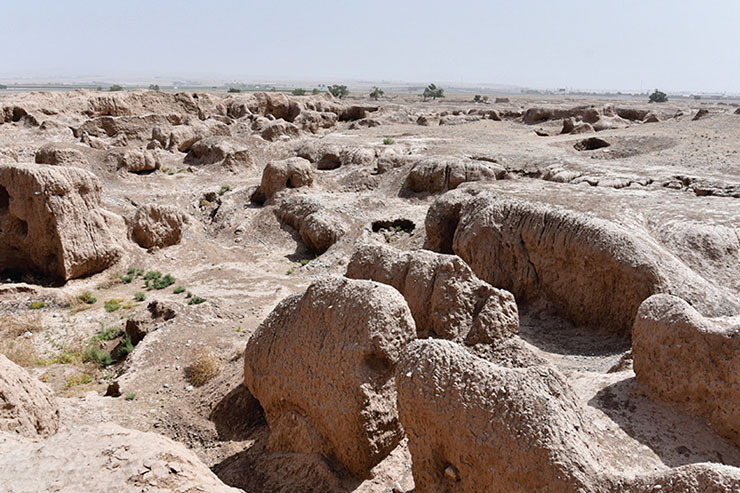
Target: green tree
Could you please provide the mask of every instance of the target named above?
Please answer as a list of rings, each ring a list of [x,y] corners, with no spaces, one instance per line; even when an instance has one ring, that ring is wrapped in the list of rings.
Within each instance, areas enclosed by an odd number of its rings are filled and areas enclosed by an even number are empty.
[[[349,94],[349,92],[346,85],[335,85],[331,85],[326,88],[333,96],[341,99]]]
[[[150,84],[148,89],[154,91],[159,92],[160,90],[160,89],[159,85],[155,84]]]
[[[317,88],[313,88],[311,93],[314,95],[316,95],[320,94],[320,90]]]
[[[429,98],[435,99],[444,97],[444,89],[438,87],[433,83],[426,87],[422,95],[425,101]]]
[[[306,90],[302,88],[297,88],[292,90],[292,94],[295,96],[302,96],[306,94]]]
[[[230,87],[227,92],[230,93],[240,93],[242,89]]]
[[[384,91],[376,86],[375,86],[369,95],[371,99],[377,100],[384,95]]]
[[[667,94],[663,92],[656,89],[655,90],[649,97],[649,102],[652,103],[660,103],[667,102],[668,100]]]
[[[2,84],[0,84],[0,90],[8,89],[7,88],[7,86]]]
[[[119,85],[115,84],[111,86],[110,85],[109,90],[110,92],[121,91],[123,90],[123,87]]]

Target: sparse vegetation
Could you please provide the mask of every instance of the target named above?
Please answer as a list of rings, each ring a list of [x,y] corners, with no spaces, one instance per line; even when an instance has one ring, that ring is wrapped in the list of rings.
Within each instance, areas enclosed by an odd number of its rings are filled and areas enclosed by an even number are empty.
[[[667,102],[668,100],[667,94],[663,92],[656,89],[655,90],[649,97],[649,102],[652,103],[660,103]]]
[[[18,337],[28,332],[33,333],[41,328],[41,316],[37,313],[21,313],[23,314],[11,315],[6,315],[0,316],[0,339],[10,338],[11,339]]]
[[[369,95],[371,99],[377,100],[384,95],[384,91],[376,86],[375,86]]]
[[[185,288],[182,286],[177,286],[173,291],[174,294],[179,294],[185,292]]]
[[[93,336],[92,340],[97,341],[109,341],[114,339],[122,334],[122,329],[115,327],[110,327],[106,328],[102,322],[101,325],[101,329]]]
[[[196,295],[193,295],[190,299],[188,303],[188,305],[195,305],[203,303],[207,301],[206,299]]]
[[[292,90],[292,95],[297,96],[302,96],[306,94],[306,90],[302,88],[296,88]]]
[[[176,279],[172,276],[170,274],[166,274],[166,275],[156,279],[153,281],[153,285],[154,289],[160,290],[165,288],[175,283]]]
[[[26,338],[8,341],[7,341],[0,345],[0,353],[4,354],[7,358],[22,367],[28,367],[36,365],[40,363],[40,359],[36,350],[31,340]]]
[[[444,89],[438,87],[433,83],[426,87],[422,95],[425,101],[429,98],[435,100],[438,98],[444,98]]]
[[[125,395],[125,400],[130,401],[134,400],[136,397],[136,392],[127,392]]]
[[[41,309],[46,307],[46,303],[41,301],[35,301],[30,303],[29,308],[29,309],[34,310],[36,310]]]
[[[220,189],[218,193],[219,196],[222,196],[227,192],[231,190],[231,187],[228,185],[223,185]]]
[[[160,91],[160,86],[156,84],[150,84],[148,88],[150,90],[158,92]]]
[[[86,374],[78,374],[67,377],[65,385],[67,389],[76,386],[83,385],[91,383],[93,379],[90,375]]]
[[[134,299],[139,302],[141,302],[145,301],[146,297],[146,294],[143,292],[136,292],[134,295]]]
[[[83,361],[89,363],[93,363],[103,368],[110,365],[114,362],[113,358],[110,353],[101,349],[97,343],[92,343],[87,346],[83,352]]]
[[[116,311],[121,308],[121,302],[124,300],[118,299],[113,299],[109,300],[104,301],[104,309],[109,313]]]
[[[93,294],[91,291],[85,291],[77,296],[77,300],[83,303],[90,305],[96,303],[97,299]]]
[[[121,341],[120,345],[118,347],[116,356],[120,359],[123,359],[131,353],[133,352],[134,348],[130,335],[126,335]]]
[[[485,96],[478,95],[476,94],[473,99],[474,102],[477,103],[487,103],[489,99],[489,97],[484,95]]]
[[[331,85],[327,87],[328,92],[337,98],[341,99],[349,95],[349,91],[346,85],[341,85],[335,84],[337,85]]]
[[[383,144],[386,145],[391,145],[395,144],[395,143],[394,139],[390,138],[384,138],[383,140]]]
[[[227,92],[230,93],[240,93],[242,92],[241,89],[232,87],[230,87]]]
[[[221,372],[222,368],[222,363],[215,353],[209,349],[202,348],[196,351],[190,364],[186,370],[186,375],[189,382],[194,386],[198,387],[205,384]]]
[[[313,88],[311,92],[313,94],[311,95],[316,95],[320,94],[320,90],[317,88]]]
[[[109,91],[111,92],[122,91],[123,89],[123,87],[119,85],[115,84],[109,87]]]

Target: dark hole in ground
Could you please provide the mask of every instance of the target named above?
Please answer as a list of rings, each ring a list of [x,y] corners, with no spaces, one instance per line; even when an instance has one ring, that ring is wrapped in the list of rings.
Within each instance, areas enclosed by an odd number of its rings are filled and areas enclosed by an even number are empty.
[[[9,199],[10,199],[9,195],[7,191],[4,187],[0,185],[0,214],[2,214],[6,212],[9,207]]]
[[[390,230],[394,229],[403,231],[407,233],[413,232],[415,228],[415,224],[413,221],[406,219],[394,219],[396,220],[376,221],[372,223],[372,232],[378,232],[382,230]]]
[[[602,139],[595,137],[591,137],[577,142],[573,147],[578,151],[583,151],[594,150],[611,146],[608,142]]]
[[[342,164],[340,159],[338,155],[332,154],[326,154],[317,162],[317,168],[320,170],[331,170],[339,168]]]

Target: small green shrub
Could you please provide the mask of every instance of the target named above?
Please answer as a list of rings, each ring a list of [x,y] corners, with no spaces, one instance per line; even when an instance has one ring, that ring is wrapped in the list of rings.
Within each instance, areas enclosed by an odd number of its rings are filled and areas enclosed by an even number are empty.
[[[130,335],[128,335],[122,339],[117,351],[117,358],[121,359],[125,358],[129,354],[133,352],[134,348]]]
[[[396,142],[391,138],[384,138],[383,143],[385,145],[392,145]]]
[[[177,286],[173,291],[174,294],[179,294],[185,292],[185,288],[182,286]]]
[[[170,274],[166,274],[166,275],[160,278],[154,279],[152,285],[155,289],[160,290],[165,288],[175,283],[176,279]]]
[[[132,282],[134,278],[132,275],[126,275],[121,277],[121,281],[126,284],[128,284]]]
[[[655,90],[649,97],[649,102],[652,103],[663,103],[668,101],[668,97],[667,97],[666,93],[663,92],[656,89]]]
[[[163,274],[159,271],[148,271],[144,276],[144,280],[152,280],[159,279],[162,275]]]
[[[310,259],[301,259],[299,262],[301,266],[306,266],[310,261]]]
[[[119,300],[113,299],[109,300],[104,301],[104,307],[106,311],[106,312],[110,313],[116,311],[121,308],[121,304]]]
[[[142,292],[136,292],[134,295],[134,299],[139,302],[143,302],[146,298],[146,294]]]
[[[91,291],[85,291],[77,297],[78,300],[86,304],[92,304],[96,303],[97,299],[93,294]]]
[[[297,88],[293,90],[292,93],[295,96],[302,96],[306,94],[306,90],[302,88]]]
[[[30,303],[29,308],[32,310],[42,309],[42,308],[46,307],[46,303],[45,302],[35,301]]]
[[[188,304],[191,305],[195,305],[203,303],[207,301],[206,299],[198,296],[194,296],[189,300]]]
[[[127,392],[125,395],[125,400],[126,400],[130,401],[135,399],[137,394],[134,392]]]
[[[186,295],[186,298],[190,298],[194,295],[192,293],[188,291]]]
[[[77,375],[69,376],[66,380],[65,386],[68,388],[73,387],[79,385],[88,384],[92,382],[92,377],[86,374]]]
[[[225,194],[227,192],[231,190],[231,188],[229,185],[225,185],[221,187],[218,193],[219,196],[221,196]]]
[[[89,344],[83,352],[83,362],[89,362],[94,363],[98,365],[103,368],[110,365],[114,362],[113,358],[109,352],[104,351],[96,344]]]
[[[369,95],[371,99],[377,100],[384,95],[384,91],[376,86],[372,90]]]
[[[230,93],[241,93],[241,89],[237,88],[230,87],[227,92]]]
[[[110,85],[109,90],[110,92],[121,91],[123,90],[123,87],[119,85],[115,84],[111,86]]]
[[[150,84],[149,86],[149,90],[155,91],[158,92],[160,91],[160,86],[156,84]]]
[[[122,334],[122,330],[117,327],[112,327],[106,328],[101,322],[101,329],[93,336],[93,340],[104,341],[109,341],[114,339]]]

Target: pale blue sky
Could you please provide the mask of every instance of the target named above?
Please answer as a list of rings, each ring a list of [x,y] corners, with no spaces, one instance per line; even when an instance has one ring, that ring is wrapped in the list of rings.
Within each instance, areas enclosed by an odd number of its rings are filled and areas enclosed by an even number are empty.
[[[81,76],[108,79],[119,77],[186,77],[239,80],[253,78],[324,79],[328,82],[364,79],[416,82],[495,83],[545,88],[616,89],[630,90],[660,88],[668,90],[740,92],[740,0],[636,0],[422,1],[327,1],[133,0],[0,0],[0,22],[4,36],[0,48],[0,77],[34,77]]]

